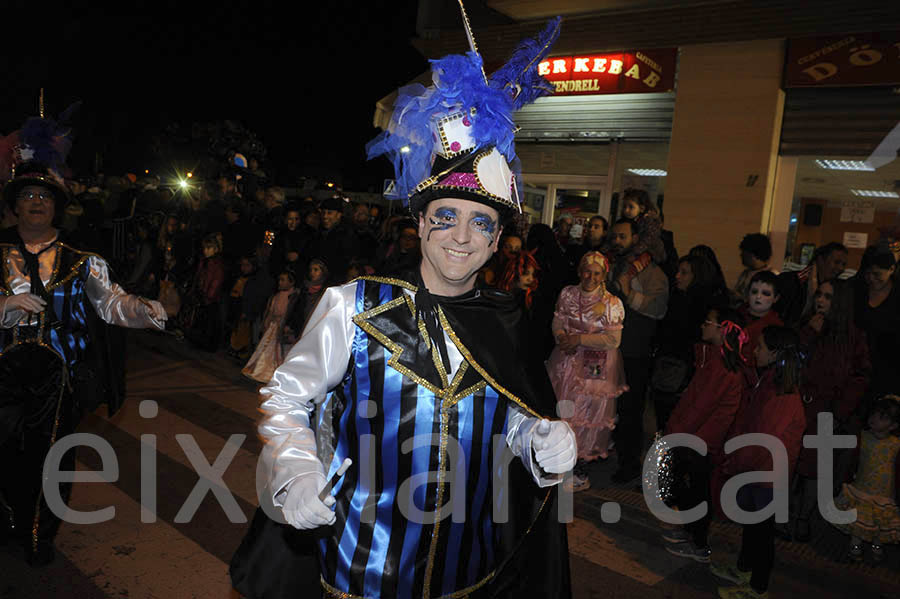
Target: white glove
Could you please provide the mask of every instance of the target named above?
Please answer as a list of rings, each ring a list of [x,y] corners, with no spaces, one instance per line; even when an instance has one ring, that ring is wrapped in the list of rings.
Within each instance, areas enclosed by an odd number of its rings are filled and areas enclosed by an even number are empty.
[[[155,300],[150,300],[141,298],[141,302],[145,307],[148,315],[155,320],[160,321],[167,321],[167,314],[165,309],[161,303]]]
[[[43,311],[46,305],[46,301],[39,296],[29,293],[20,293],[5,298],[4,308],[6,311],[15,310],[19,310],[27,312],[39,312]]]
[[[574,467],[577,456],[577,447],[574,433],[568,423],[561,421],[551,421],[544,419],[537,423],[533,436],[532,443],[537,461],[540,466],[545,472],[557,474],[568,472]]]
[[[334,524],[336,514],[330,509],[335,503],[335,498],[330,495],[323,501],[319,499],[318,494],[326,485],[326,480],[323,474],[314,472],[302,476],[292,481],[287,490],[287,495],[284,501],[282,509],[286,521],[292,526],[298,529],[311,529],[321,526]]]

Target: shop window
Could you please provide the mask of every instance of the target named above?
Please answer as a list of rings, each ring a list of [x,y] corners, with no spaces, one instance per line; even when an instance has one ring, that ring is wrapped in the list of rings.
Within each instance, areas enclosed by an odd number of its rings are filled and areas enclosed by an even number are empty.
[[[644,142],[624,140],[619,142],[616,154],[615,165],[615,176],[613,189],[618,193],[618,198],[621,198],[621,192],[629,188],[638,188],[647,191],[653,201],[660,205],[664,196],[667,168],[669,145],[669,141]],[[621,202],[616,202],[616,206],[610,206],[615,214],[605,215],[614,219],[620,217],[621,207]]]
[[[877,242],[884,229],[897,226],[900,207],[900,158],[875,169],[859,156],[817,156],[805,155],[798,158],[786,248],[785,270],[797,270],[809,264],[814,249],[830,242],[841,242],[849,248],[848,271],[845,276],[855,272],[866,247]]]

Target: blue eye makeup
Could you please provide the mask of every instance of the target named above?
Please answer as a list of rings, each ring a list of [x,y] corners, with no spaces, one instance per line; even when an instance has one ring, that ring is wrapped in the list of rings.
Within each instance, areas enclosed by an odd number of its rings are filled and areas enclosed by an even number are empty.
[[[497,227],[497,222],[489,216],[484,214],[476,214],[471,221],[473,227],[487,239],[490,243],[494,243],[495,234]]]
[[[435,231],[442,231],[456,226],[456,222],[457,214],[455,210],[451,208],[439,208],[435,211],[434,215],[429,217],[429,221],[432,226],[429,230],[426,240],[430,240],[431,234]]]

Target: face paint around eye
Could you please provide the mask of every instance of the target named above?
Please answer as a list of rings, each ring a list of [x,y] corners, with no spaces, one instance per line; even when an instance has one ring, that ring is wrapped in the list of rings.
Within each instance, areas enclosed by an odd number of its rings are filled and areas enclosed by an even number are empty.
[[[472,223],[476,230],[486,238],[491,245],[494,242],[497,225],[496,221],[487,215],[478,215],[473,218]]]
[[[426,240],[430,241],[431,234],[435,231],[442,231],[456,226],[456,213],[453,209],[447,208],[438,208],[433,216],[429,217],[429,221],[433,225],[429,230]]]

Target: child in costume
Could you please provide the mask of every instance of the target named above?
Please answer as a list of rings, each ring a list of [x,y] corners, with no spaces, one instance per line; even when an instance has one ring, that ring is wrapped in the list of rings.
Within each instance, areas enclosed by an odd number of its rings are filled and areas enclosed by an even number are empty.
[[[798,334],[792,329],[780,326],[768,326],[763,330],[754,353],[755,357],[757,379],[740,407],[729,435],[729,439],[752,433],[766,434],[776,438],[786,449],[788,472],[775,472],[775,480],[789,481],[802,446],[806,420],[799,390],[801,360]],[[758,599],[766,596],[775,557],[775,514],[756,524],[743,524],[741,547],[736,565],[714,563],[709,567],[713,575],[736,584],[732,587],[719,587],[719,595],[724,599]],[[759,445],[748,445],[728,454],[722,468],[723,476],[728,477],[747,472],[768,472],[774,469],[773,457],[768,449]],[[737,504],[743,511],[754,512],[766,509],[774,499],[773,482],[764,481],[744,485],[737,491]]]
[[[244,375],[260,382],[268,382],[276,368],[282,363],[285,351],[282,342],[282,336],[285,319],[290,312],[299,292],[295,286],[295,275],[289,269],[279,273],[278,282],[278,290],[269,300],[264,319],[264,334],[251,357],[242,371]]]
[[[850,536],[849,558],[854,561],[861,561],[863,557],[863,541],[870,544],[873,559],[878,563],[884,559],[883,544],[900,542],[900,510],[897,503],[897,458],[900,451],[900,396],[886,395],[873,404],[868,420],[868,429],[859,434],[859,463],[853,483],[845,484],[834,504],[841,510],[857,509],[857,520],[849,524],[835,524],[836,527]]]
[[[537,290],[539,281],[537,273],[540,269],[533,252],[521,251],[509,260],[498,284],[499,289],[512,293],[521,299],[520,303],[526,313],[530,313],[535,291]]]
[[[669,418],[665,435],[680,433],[695,435],[707,444],[707,455],[703,456],[689,448],[676,447],[673,451],[672,467],[677,481],[673,490],[674,500],[679,510],[686,511],[705,501],[711,506],[711,480],[714,472],[720,468],[725,458],[723,447],[739,406],[743,390],[743,361],[741,350],[747,338],[736,312],[728,308],[714,308],[709,311],[701,329],[702,342],[695,347],[695,370],[690,382]],[[709,562],[708,532],[712,513],[710,508],[704,518],[683,527],[667,530],[662,537],[673,545],[665,547],[668,552],[703,563]]]
[[[769,271],[762,271],[752,276],[744,306],[739,309],[746,322],[745,329],[749,338],[748,342],[744,347],[744,358],[749,367],[756,366],[755,357],[755,349],[764,329],[769,326],[783,326],[783,321],[773,307],[779,300],[779,286],[777,275]]]
[[[587,252],[581,260],[579,266],[580,284],[566,287],[561,292],[553,319],[552,328],[557,343],[549,359],[547,367],[557,400],[571,402],[574,408],[562,409],[561,414],[573,428],[577,439],[579,460],[574,472],[574,491],[586,490],[590,485],[585,467],[591,461],[607,458],[610,434],[615,426],[616,398],[626,390],[624,369],[619,347],[625,314],[621,300],[607,291],[605,283],[608,266],[606,259],[600,252]]]

